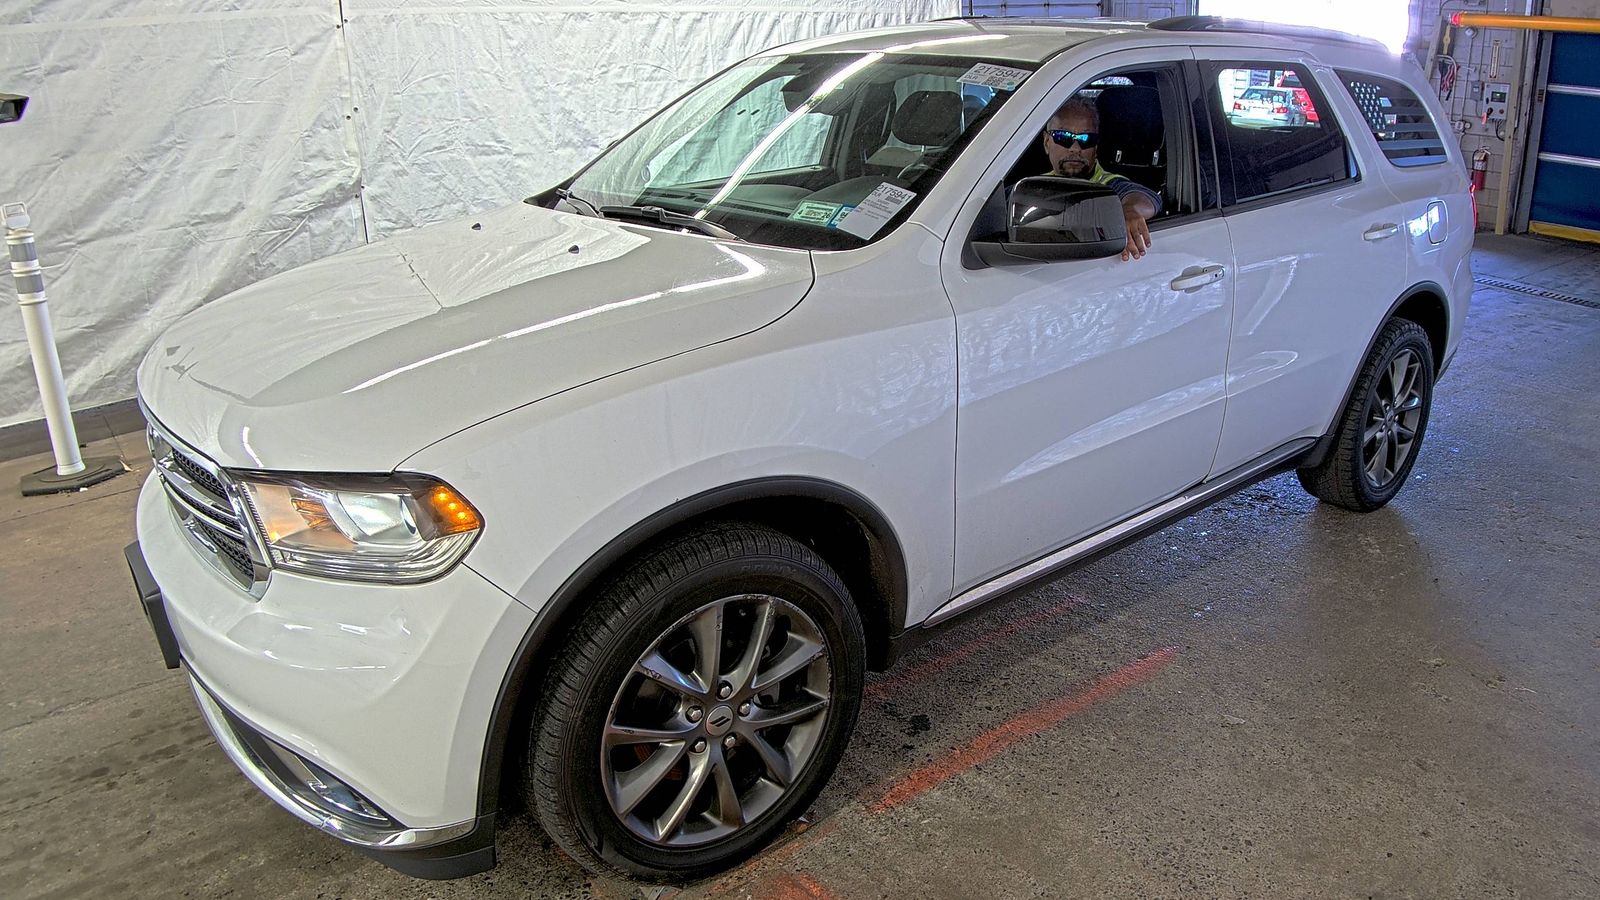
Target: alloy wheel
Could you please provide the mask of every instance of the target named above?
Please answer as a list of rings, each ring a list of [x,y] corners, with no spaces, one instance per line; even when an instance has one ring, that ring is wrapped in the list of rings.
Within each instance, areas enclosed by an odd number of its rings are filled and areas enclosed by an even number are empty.
[[[602,782],[611,810],[635,836],[654,845],[673,848],[697,847],[727,837],[757,820],[787,794],[816,754],[827,721],[832,685],[829,646],[818,624],[795,605],[771,595],[745,594],[714,600],[689,613],[661,634],[637,660],[616,695],[606,718],[600,749]]]
[[[1423,362],[1412,349],[1404,349],[1394,356],[1385,370],[1376,380],[1363,434],[1362,447],[1365,476],[1373,487],[1380,489],[1387,487],[1404,468],[1414,449],[1423,411]]]

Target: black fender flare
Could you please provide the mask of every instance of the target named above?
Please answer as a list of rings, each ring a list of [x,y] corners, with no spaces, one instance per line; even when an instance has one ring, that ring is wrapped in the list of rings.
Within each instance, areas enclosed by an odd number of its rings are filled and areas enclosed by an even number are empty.
[[[1394,301],[1379,321],[1361,355],[1328,428],[1298,465],[1303,468],[1313,467],[1322,463],[1332,449],[1339,421],[1353,396],[1362,367],[1373,349],[1384,327],[1407,302],[1421,294],[1433,294],[1443,298],[1448,296],[1447,292],[1435,282],[1427,281],[1412,285]],[[1441,301],[1445,325],[1445,335],[1448,342],[1451,311],[1448,301]],[[1448,347],[1440,347],[1437,352],[1446,365],[1449,360]],[[1435,373],[1436,380],[1443,370],[1443,364]]]

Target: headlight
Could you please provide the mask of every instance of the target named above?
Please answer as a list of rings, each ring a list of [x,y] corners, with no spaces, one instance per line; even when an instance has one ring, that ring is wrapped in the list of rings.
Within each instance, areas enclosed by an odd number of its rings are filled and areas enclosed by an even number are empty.
[[[334,578],[391,582],[416,582],[439,576],[457,562],[479,534],[483,523],[475,508],[445,483],[419,475],[371,476],[282,476],[254,473],[234,473],[275,567]]]

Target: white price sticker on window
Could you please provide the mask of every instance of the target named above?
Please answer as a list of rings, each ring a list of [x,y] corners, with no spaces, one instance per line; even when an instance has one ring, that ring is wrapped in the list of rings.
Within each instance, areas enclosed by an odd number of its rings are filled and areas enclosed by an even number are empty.
[[[1019,69],[989,64],[979,64],[975,65],[958,79],[959,83],[969,84],[999,90],[1012,91],[1031,74],[1028,70]]]
[[[870,240],[897,213],[916,197],[914,192],[884,182],[875,188],[853,209],[838,220],[838,229],[865,240]]]

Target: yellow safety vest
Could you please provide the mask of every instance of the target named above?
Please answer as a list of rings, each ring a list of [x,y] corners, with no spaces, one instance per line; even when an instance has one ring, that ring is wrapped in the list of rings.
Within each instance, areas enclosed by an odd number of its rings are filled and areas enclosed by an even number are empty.
[[[1099,164],[1097,159],[1094,169],[1089,176],[1088,180],[1101,185],[1110,185],[1113,181],[1126,178],[1123,176],[1108,172]]]
[[[1109,172],[1102,167],[1097,160],[1094,168],[1088,176],[1086,180],[1105,186],[1109,186],[1113,182],[1117,180],[1125,180],[1126,176],[1121,175]],[[1059,174],[1053,170],[1045,174],[1054,175]]]

